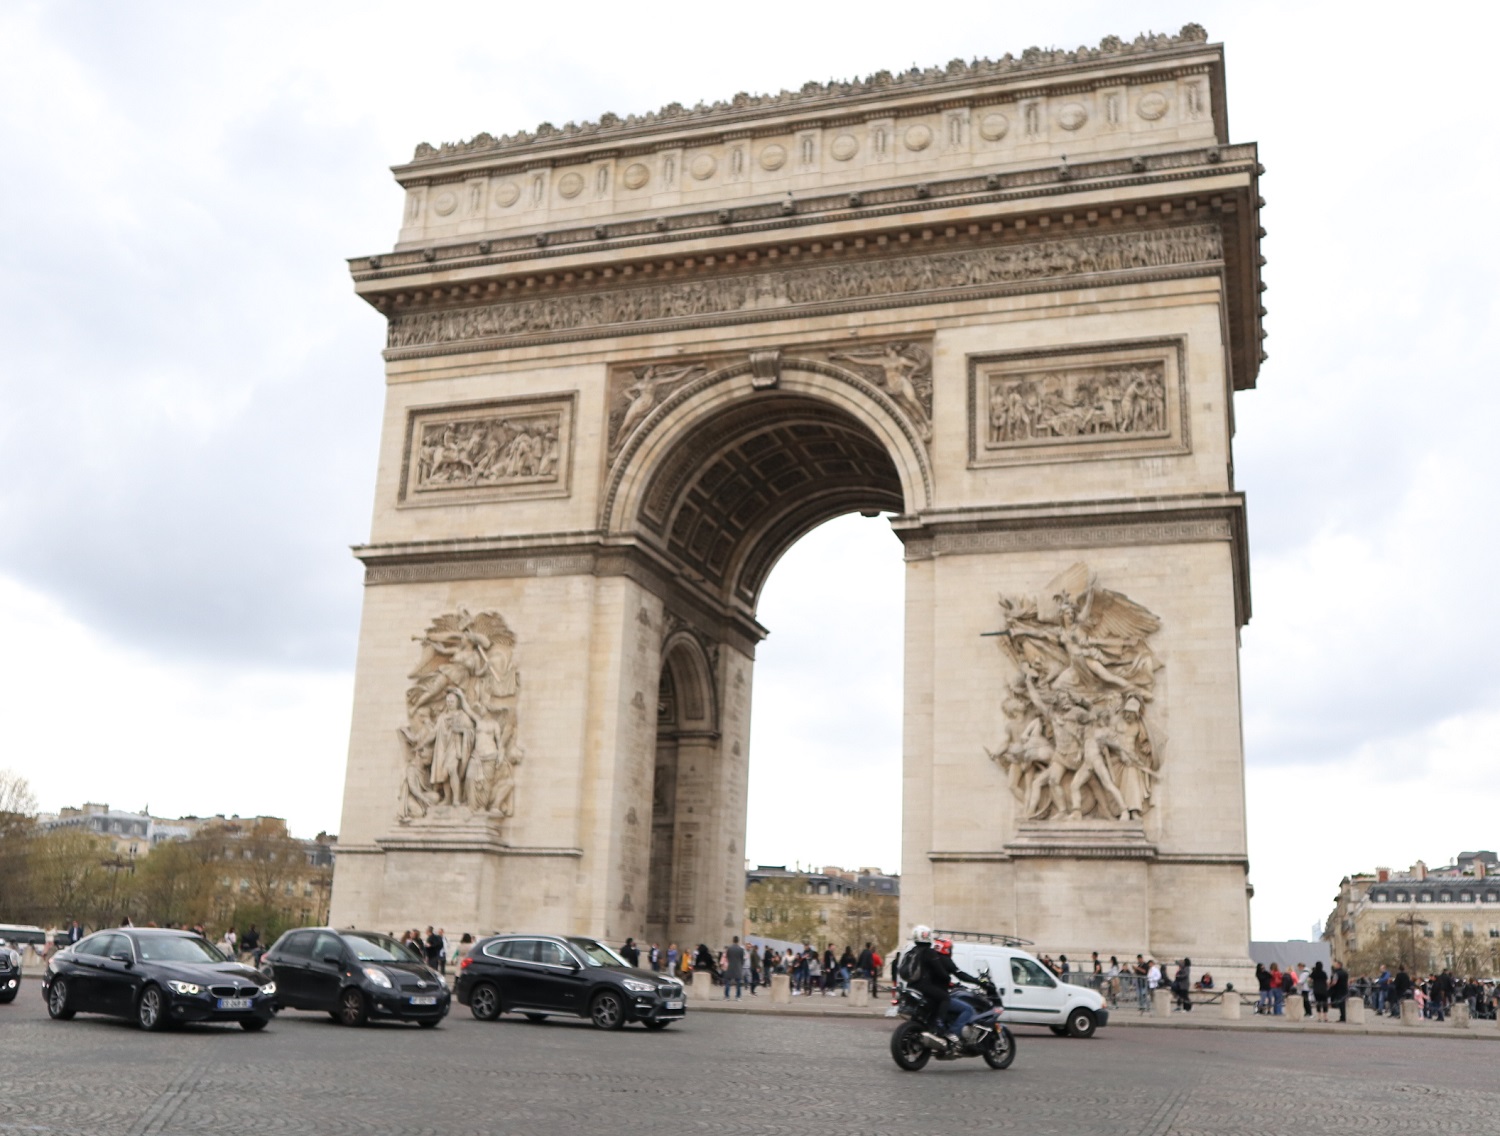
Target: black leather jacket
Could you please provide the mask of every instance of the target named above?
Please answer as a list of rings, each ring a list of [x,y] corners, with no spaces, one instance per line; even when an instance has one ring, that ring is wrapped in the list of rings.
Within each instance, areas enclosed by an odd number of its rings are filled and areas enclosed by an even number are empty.
[[[940,953],[925,943],[919,943],[913,948],[918,951],[922,967],[920,976],[911,985],[931,1001],[939,1004],[946,996],[954,978],[977,985],[977,979],[958,969],[951,957]]]

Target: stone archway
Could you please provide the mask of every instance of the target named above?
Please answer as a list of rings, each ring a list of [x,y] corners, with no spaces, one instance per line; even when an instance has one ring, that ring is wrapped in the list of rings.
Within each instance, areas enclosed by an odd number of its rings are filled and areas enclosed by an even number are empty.
[[[1228,138],[1222,49],[1191,24],[1179,34],[802,89],[797,93],[421,149],[395,173],[408,194],[396,248],[351,262],[358,292],[387,319],[387,403],[365,596],[332,920],[384,927],[433,923],[477,931],[535,928],[719,943],[739,926],[749,718],[760,590],[778,557],[816,524],[849,510],[888,513],[905,552],[902,919],[1027,937],[1056,953],[1185,956],[1229,978],[1247,958],[1248,911],[1237,645],[1250,612],[1244,500],[1233,484],[1233,396],[1252,387],[1264,358],[1257,148]]]

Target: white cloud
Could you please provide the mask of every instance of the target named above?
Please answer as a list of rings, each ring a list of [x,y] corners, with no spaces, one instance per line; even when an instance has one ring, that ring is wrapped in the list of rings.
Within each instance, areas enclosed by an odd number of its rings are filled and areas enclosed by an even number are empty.
[[[127,801],[143,773],[169,794],[188,784],[185,809],[258,810],[267,765],[334,771],[293,795],[303,828],[336,826],[360,585],[345,546],[367,537],[382,387],[379,318],[352,296],[342,258],[389,247],[402,200],[383,167],[408,158],[414,145],[783,87],[820,79],[1204,22],[1227,46],[1231,134],[1263,144],[1272,358],[1256,391],[1238,396],[1237,479],[1250,495],[1255,611],[1243,653],[1257,932],[1301,935],[1341,876],[1378,854],[1398,865],[1482,842],[1487,808],[1460,808],[1432,844],[1373,807],[1304,815],[1262,785],[1349,786],[1428,818],[1457,787],[1494,781],[1490,725],[1500,697],[1490,657],[1500,622],[1487,598],[1495,492],[1500,236],[1476,214],[1500,164],[1487,73],[1454,47],[1496,40],[1497,9],[1429,7],[1421,23],[1374,6],[1154,2],[1005,10],[977,2],[949,4],[940,20],[912,20],[907,6],[762,3],[753,17],[696,3],[572,6],[567,21],[545,6],[397,2],[84,5],[57,0],[0,6],[0,145],[12,162],[0,198],[9,225],[0,258],[0,602],[9,657],[0,705],[19,737],[6,751],[52,803],[105,794]],[[757,672],[751,856],[890,861],[899,747],[899,643],[879,638],[900,622],[900,579],[863,566],[899,556],[835,538],[884,526],[853,521],[794,550],[773,576],[761,618],[772,630]],[[831,613],[854,579],[872,624]],[[1293,874],[1279,869],[1288,847],[1308,849]],[[42,710],[65,728],[36,734]],[[211,780],[231,766],[246,780]]]

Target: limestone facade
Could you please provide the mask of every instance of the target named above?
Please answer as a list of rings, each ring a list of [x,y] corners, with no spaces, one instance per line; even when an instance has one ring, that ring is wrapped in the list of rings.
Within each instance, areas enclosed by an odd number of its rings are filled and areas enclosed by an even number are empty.
[[[742,925],[748,732],[760,589],[779,555],[813,526],[852,509],[890,512],[907,558],[902,920],[1026,936],[1054,952],[1185,955],[1219,973],[1247,962],[1248,915],[1237,630],[1250,616],[1244,501],[1232,478],[1233,392],[1253,387],[1262,358],[1257,149],[1227,138],[1222,49],[1191,24],[1180,35],[806,88],[796,93],[420,149],[396,174],[408,197],[396,249],[350,262],[357,292],[388,319],[387,394],[366,583],[333,918],[339,923],[581,931],[608,937],[719,943]]]

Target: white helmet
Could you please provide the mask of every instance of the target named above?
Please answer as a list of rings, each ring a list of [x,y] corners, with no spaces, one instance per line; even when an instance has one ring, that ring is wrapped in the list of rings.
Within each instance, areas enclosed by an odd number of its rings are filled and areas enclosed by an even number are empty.
[[[918,924],[913,928],[912,937],[915,943],[930,943],[933,933],[931,928],[924,924]]]

